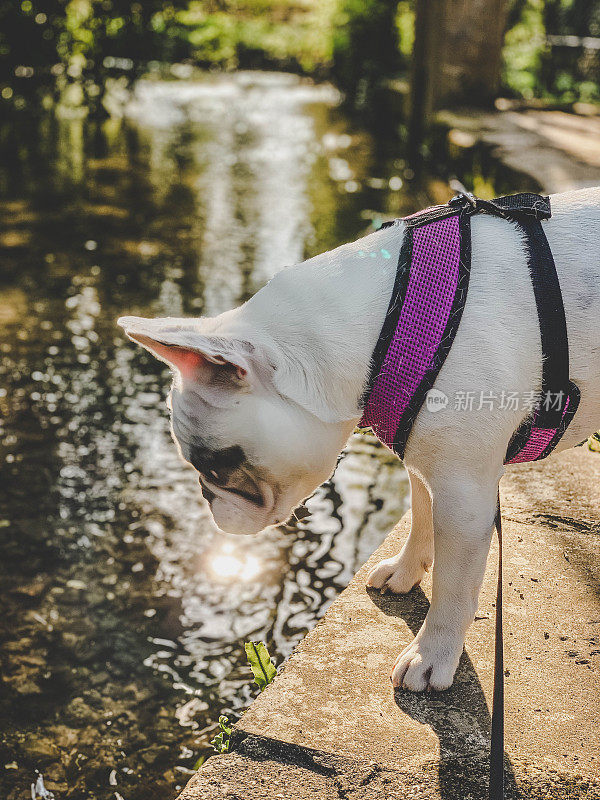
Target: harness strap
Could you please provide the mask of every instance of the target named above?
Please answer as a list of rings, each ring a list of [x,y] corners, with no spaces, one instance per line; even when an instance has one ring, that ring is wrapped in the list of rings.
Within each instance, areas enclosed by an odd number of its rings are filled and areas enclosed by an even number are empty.
[[[470,217],[481,212],[512,221],[523,232],[527,248],[527,260],[535,297],[543,355],[541,393],[536,407],[519,426],[508,445],[505,462],[514,463],[543,459],[553,451],[576,412],[580,397],[578,387],[569,380],[569,358],[566,321],[560,286],[552,254],[541,223],[552,215],[548,196],[524,193],[484,201],[468,192],[460,192],[448,204],[436,206],[384,225],[403,225],[404,234],[399,256],[395,283],[387,314],[373,355],[370,374],[363,397],[363,416],[359,426],[370,427],[382,441],[402,458],[414,423],[450,350],[465,306],[469,283],[471,248]]]
[[[527,238],[528,264],[536,303],[542,351],[542,382],[540,399],[533,415],[522,423],[509,443],[505,461],[510,463],[543,459],[554,449],[576,412],[580,398],[578,387],[570,381],[567,325],[559,280],[551,250],[541,224],[537,219],[522,219],[517,222]]]
[[[495,522],[498,539],[498,569],[495,622],[495,642],[494,675],[491,727],[490,757],[489,772],[489,800],[504,800],[504,664],[503,641],[502,592],[502,522],[500,500],[500,493],[498,488],[497,508]]]
[[[551,218],[551,211],[549,197],[525,192],[497,198],[493,200],[483,200],[469,192],[463,191],[454,196],[447,204],[434,206],[403,218],[406,229],[415,227],[448,217],[459,211],[466,215],[471,215],[482,212],[513,221],[542,220]],[[393,225],[395,221],[386,222],[382,227]]]
[[[404,228],[394,287],[382,329],[372,357],[371,370],[363,399],[363,415],[359,426],[372,428],[381,441],[402,458],[406,444],[417,416],[450,350],[465,306],[469,282],[471,242],[470,215],[459,207],[440,206],[435,212],[440,216],[429,219],[429,209],[408,219],[415,223]],[[405,221],[396,219],[391,225],[403,225]]]

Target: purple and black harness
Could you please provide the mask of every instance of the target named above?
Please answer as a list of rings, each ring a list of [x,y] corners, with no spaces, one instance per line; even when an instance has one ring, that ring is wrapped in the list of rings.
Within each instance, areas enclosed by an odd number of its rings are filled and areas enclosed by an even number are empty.
[[[579,401],[579,390],[569,377],[569,353],[565,314],[559,282],[552,254],[541,221],[551,217],[549,197],[526,193],[486,201],[462,192],[445,205],[435,206],[400,220],[389,221],[385,226],[404,226],[404,233],[392,296],[373,358],[360,427],[370,427],[380,440],[402,458],[415,420],[452,346],[467,299],[471,262],[471,215],[485,212],[512,221],[524,232],[528,255],[528,266],[536,300],[543,357],[542,385],[537,407],[521,424],[508,445],[505,464],[543,459],[552,452],[575,414]]]
[[[570,380],[567,326],[558,276],[542,222],[551,216],[550,199],[536,194],[523,193],[488,201],[480,199],[467,192],[461,192],[446,205],[435,206],[400,220],[389,221],[385,226],[403,226],[404,231],[393,291],[384,323],[373,355],[371,372],[365,393],[361,427],[370,427],[380,440],[402,458],[414,423],[441,369],[453,343],[467,299],[471,262],[471,215],[487,213],[510,221],[519,227],[526,241],[528,266],[536,302],[542,353],[542,384],[536,407],[521,423],[508,444],[504,463],[517,463],[544,459],[555,448],[576,413],[580,397],[578,387]],[[496,611],[494,684],[491,734],[489,800],[501,800],[504,796],[504,675],[502,621],[502,531],[499,492],[496,521],[499,543],[499,560]]]

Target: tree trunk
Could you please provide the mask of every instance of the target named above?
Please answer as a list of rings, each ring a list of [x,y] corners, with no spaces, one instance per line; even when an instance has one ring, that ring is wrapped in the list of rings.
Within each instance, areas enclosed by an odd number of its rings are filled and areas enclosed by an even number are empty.
[[[490,105],[497,93],[500,79],[502,46],[509,4],[507,0],[416,0],[415,44],[413,54],[411,139],[414,145],[422,136],[424,127],[435,110],[448,105]]]

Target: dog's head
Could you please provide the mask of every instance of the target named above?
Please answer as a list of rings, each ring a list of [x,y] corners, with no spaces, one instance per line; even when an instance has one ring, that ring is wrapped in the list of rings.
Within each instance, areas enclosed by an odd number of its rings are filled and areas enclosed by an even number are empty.
[[[297,381],[289,379],[293,371],[278,348],[223,333],[225,326],[217,320],[123,317],[118,321],[128,336],[172,368],[174,379],[168,402],[171,413],[171,430],[183,458],[197,470],[203,495],[209,504],[217,526],[228,533],[255,533],[287,519],[295,507],[329,477],[335,466],[336,460],[357,420],[327,420],[310,410],[303,401],[306,391],[298,391]]]

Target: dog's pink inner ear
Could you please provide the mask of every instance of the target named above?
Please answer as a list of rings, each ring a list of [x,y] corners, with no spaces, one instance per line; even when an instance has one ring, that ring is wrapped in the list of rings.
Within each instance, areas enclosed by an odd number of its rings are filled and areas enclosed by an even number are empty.
[[[176,368],[186,380],[197,373],[200,368],[206,364],[206,360],[202,354],[194,350],[188,348],[170,345],[155,340],[150,337],[140,334],[130,334],[132,338],[139,342],[143,346],[152,352],[156,357],[165,362],[170,366]]]
[[[182,348],[172,347],[174,348],[167,348],[169,352],[167,359],[171,363],[179,370],[184,378],[189,378],[196,374],[201,367],[206,363],[203,355],[195,351]]]
[[[247,370],[243,365],[234,363],[219,355],[210,355],[182,346],[166,344],[143,334],[130,334],[132,338],[148,349],[158,358],[177,370],[184,380],[190,380],[194,378],[207,380],[216,368],[221,367],[228,369],[241,383],[247,377]]]

